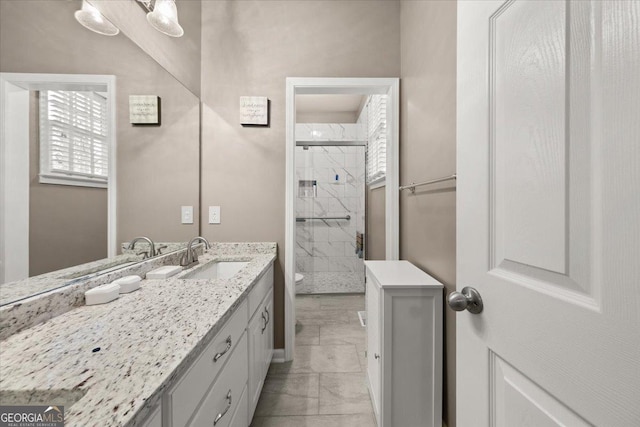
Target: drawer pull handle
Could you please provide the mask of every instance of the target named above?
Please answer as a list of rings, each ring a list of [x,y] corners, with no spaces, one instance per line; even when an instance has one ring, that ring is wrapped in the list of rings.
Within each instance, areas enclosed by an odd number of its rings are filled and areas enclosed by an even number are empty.
[[[267,317],[266,323],[267,325],[270,321],[270,314],[267,308],[265,308],[265,310]]]
[[[231,335],[227,337],[226,341],[227,345],[226,349],[222,352],[216,354],[213,359],[214,363],[216,362],[225,354],[231,349],[232,345],[232,340]]]
[[[264,334],[264,332],[267,326],[267,320],[265,316],[264,311],[261,315],[262,318],[264,322],[264,325],[261,330],[261,333]]]
[[[228,402],[227,406],[223,412],[217,414],[216,418],[214,420],[213,424],[214,426],[224,417],[231,407],[232,403],[232,392],[230,388],[229,390],[226,397],[228,401]]]

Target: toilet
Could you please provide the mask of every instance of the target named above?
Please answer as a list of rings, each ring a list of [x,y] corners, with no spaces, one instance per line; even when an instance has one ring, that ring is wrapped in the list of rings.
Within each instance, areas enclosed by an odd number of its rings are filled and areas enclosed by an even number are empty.
[[[303,284],[304,277],[302,274],[298,273],[296,273],[295,276],[295,286],[296,290],[299,290],[302,286],[302,282]]]

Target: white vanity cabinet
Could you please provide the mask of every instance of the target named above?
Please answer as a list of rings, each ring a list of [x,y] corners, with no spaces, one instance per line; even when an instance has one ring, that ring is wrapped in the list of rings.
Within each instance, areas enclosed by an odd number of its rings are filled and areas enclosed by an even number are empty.
[[[220,330],[183,375],[179,379],[162,397],[162,427],[199,427],[204,426],[227,427],[248,427],[252,417],[273,352],[273,328],[272,324],[273,290],[273,263],[260,278],[248,296],[238,307]],[[155,410],[143,425],[147,427],[160,427],[159,411]]]
[[[441,407],[442,403],[442,327],[443,285],[407,261],[366,261],[367,359],[368,384],[378,427],[442,427]]]
[[[248,386],[248,419],[252,420],[272,357],[273,351],[273,297],[272,282],[268,286],[256,286],[249,296],[249,306],[251,307],[253,301],[256,308],[252,314],[248,325],[249,355]],[[273,277],[272,271],[269,275],[271,282]]]
[[[173,427],[192,426],[202,425],[194,421],[202,418],[202,407],[208,408],[215,402],[218,412],[223,412],[226,407],[226,396],[228,390],[232,390],[232,402],[234,393],[237,401],[246,383],[247,344],[246,333],[247,301],[239,306],[231,317],[207,346],[187,371],[169,390],[165,395],[163,404],[165,425]],[[229,378],[228,374],[231,370],[237,371],[239,375]],[[238,370],[238,360],[245,360]],[[211,395],[210,391],[215,391],[216,395]],[[213,423],[214,415],[209,421]],[[216,390],[223,387],[225,390]]]

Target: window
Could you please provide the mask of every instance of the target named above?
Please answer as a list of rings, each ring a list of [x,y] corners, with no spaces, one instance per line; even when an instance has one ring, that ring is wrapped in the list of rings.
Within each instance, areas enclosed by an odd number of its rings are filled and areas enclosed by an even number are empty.
[[[40,92],[40,183],[101,187],[107,188],[109,162],[107,131],[107,100],[105,96],[97,92],[48,90]]]
[[[367,159],[367,184],[378,184],[384,182],[386,174],[386,148],[387,142],[386,109],[387,95],[370,95],[367,107],[367,134],[368,138]]]

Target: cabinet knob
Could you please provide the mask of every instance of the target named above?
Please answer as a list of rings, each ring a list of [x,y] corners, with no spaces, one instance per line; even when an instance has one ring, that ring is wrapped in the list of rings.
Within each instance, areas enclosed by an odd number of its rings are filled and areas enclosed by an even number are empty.
[[[376,353],[374,353],[374,358],[376,359],[380,359],[380,355]]]

